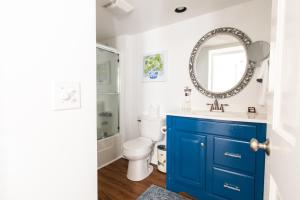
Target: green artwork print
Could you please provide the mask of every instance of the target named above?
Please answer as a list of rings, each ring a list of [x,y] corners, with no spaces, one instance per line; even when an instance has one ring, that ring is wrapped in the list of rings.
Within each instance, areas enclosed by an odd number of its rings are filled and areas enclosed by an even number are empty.
[[[159,53],[157,54],[149,55],[144,57],[144,70],[143,68],[144,78],[146,80],[162,80],[162,79],[164,75],[164,55]]]

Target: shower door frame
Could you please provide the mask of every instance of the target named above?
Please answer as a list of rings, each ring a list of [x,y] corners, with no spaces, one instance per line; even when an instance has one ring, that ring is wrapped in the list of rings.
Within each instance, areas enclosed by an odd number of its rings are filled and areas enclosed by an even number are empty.
[[[118,123],[119,127],[118,128],[118,132],[111,136],[105,137],[107,138],[98,139],[98,135],[97,138],[97,151],[98,165],[98,169],[99,169],[106,166],[111,163],[121,158],[122,156],[122,141],[120,132],[121,128],[120,122],[121,112],[120,105],[121,107],[121,91],[120,84],[121,80],[120,67],[120,62],[118,62],[118,74],[117,78],[118,82],[117,84],[118,90]],[[111,53],[117,54],[119,58],[118,58],[120,61],[120,52],[117,50],[113,48],[97,43],[96,45],[96,49],[99,49],[107,51]],[[110,159],[103,162],[101,161],[101,157],[111,157]],[[117,149],[116,148],[116,147],[121,147]],[[107,155],[111,155],[112,156],[107,156]],[[103,155],[106,154],[105,156]]]

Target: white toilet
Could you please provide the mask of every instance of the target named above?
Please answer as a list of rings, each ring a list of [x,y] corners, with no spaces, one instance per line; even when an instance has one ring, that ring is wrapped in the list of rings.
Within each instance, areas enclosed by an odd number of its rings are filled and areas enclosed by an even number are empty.
[[[153,166],[150,165],[151,157],[151,153],[153,149],[155,142],[162,140],[163,134],[161,133],[161,129],[163,120],[159,117],[150,117],[145,115],[141,117],[140,128],[140,137],[128,141],[123,144],[123,153],[124,157],[128,159],[129,161],[127,173],[127,179],[134,181],[139,181],[144,179],[151,174],[153,170]]]

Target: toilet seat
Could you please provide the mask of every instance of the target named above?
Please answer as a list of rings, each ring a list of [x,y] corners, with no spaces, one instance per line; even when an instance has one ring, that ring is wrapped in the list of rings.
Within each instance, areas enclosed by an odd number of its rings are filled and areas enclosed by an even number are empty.
[[[130,154],[145,154],[149,153],[152,149],[152,147],[153,143],[151,139],[143,137],[141,137],[131,140],[128,141],[124,143],[123,147],[125,152],[129,153]]]

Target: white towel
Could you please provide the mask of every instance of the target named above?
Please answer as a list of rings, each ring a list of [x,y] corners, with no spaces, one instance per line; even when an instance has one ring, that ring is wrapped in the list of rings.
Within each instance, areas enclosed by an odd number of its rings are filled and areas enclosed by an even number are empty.
[[[266,102],[266,98],[268,89],[269,75],[269,59],[267,59],[259,64],[261,65],[256,67],[258,67],[257,70],[258,70],[257,73],[256,77],[257,79],[261,79],[263,80],[261,88],[261,92],[258,100],[258,104],[262,106],[265,106]]]

